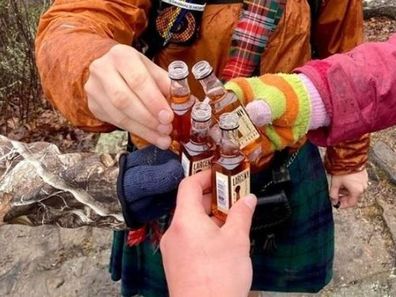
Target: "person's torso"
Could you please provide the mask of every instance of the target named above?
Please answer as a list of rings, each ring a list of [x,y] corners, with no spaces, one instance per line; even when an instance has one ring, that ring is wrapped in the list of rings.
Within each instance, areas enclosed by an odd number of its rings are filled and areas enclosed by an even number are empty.
[[[242,8],[242,3],[233,3],[231,4],[207,4],[203,13],[200,27],[199,36],[192,44],[187,46],[174,43],[170,43],[165,47],[160,49],[153,59],[157,64],[166,70],[171,62],[175,60],[183,60],[191,68],[197,62],[201,60],[207,60],[213,67],[217,76],[221,73],[227,61],[229,50],[231,45],[233,30],[239,20]],[[275,31],[270,37],[266,48],[261,57],[260,63],[257,67],[257,74],[282,72],[286,73],[290,72],[295,68],[302,65],[311,58],[311,48],[310,41],[311,21],[310,6],[306,0],[293,0],[287,2],[283,15]],[[193,94],[199,99],[203,100],[204,94],[199,82],[189,75],[189,85]],[[132,134],[133,142],[139,149],[148,144],[146,142]]]
[[[191,67],[200,60],[207,60],[213,67],[218,75],[221,72],[226,63],[230,47],[233,30],[239,19],[242,7],[242,3],[236,3],[232,4],[207,4],[202,17],[199,36],[195,42],[191,45],[187,46],[171,43],[164,48],[160,50],[154,59],[157,64],[166,69],[171,62],[175,60],[183,60]],[[310,38],[310,9],[306,0],[294,0],[288,1],[282,18],[279,23],[277,28],[270,38],[266,49],[262,55],[260,65],[258,65],[258,73],[290,72],[298,66],[300,66],[310,59],[311,55]],[[203,93],[199,83],[190,76],[189,81],[193,94],[202,99]]]

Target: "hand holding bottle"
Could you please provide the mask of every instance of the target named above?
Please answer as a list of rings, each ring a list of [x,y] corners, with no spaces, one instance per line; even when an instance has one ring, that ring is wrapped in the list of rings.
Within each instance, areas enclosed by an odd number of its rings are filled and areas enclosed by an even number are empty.
[[[256,199],[252,194],[241,199],[231,208],[225,224],[221,227],[218,226],[218,221],[209,217],[211,194],[204,195],[210,191],[211,179],[211,174],[209,170],[197,174],[183,180],[179,187],[176,210],[171,225],[162,237],[161,244],[161,250],[170,296],[175,297],[221,296],[236,297],[247,296],[252,282],[252,264],[249,255],[250,246],[249,233],[252,217],[256,203]]]
[[[163,149],[168,148],[171,142],[169,135],[172,129],[171,124],[173,117],[173,113],[166,99],[169,93],[170,81],[166,72],[130,46],[120,44],[113,47],[103,56],[91,63],[87,82],[84,87],[88,98],[88,107],[95,117],[139,136],[151,143]]]
[[[239,99],[246,104],[246,109],[250,117],[256,126],[260,128],[261,133],[265,139],[262,142],[263,147],[262,151],[269,155],[276,150],[281,150],[286,147],[294,144],[307,134],[309,129],[314,129],[327,124],[328,120],[327,114],[323,103],[320,99],[319,94],[313,85],[309,85],[310,81],[306,80],[303,75],[293,74],[267,74],[260,77],[244,78],[239,78],[232,80],[226,84],[227,88],[235,92]]]

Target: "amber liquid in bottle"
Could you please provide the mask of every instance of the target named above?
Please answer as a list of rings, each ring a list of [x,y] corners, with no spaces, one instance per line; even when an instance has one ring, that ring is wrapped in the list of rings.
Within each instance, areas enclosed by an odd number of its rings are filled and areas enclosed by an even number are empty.
[[[187,143],[183,143],[182,148],[181,161],[185,175],[186,177],[211,168],[213,158],[215,151],[215,146],[208,133],[211,123],[212,112],[209,104],[201,102],[197,102],[192,109],[192,123],[190,139]]]
[[[220,116],[220,126],[222,137],[220,142],[218,155],[212,165],[212,186],[213,190],[212,197],[212,214],[220,220],[225,221],[229,210],[234,203],[240,198],[250,194],[250,165],[248,160],[239,148],[238,137],[238,116],[233,113],[225,113]]]
[[[238,124],[239,124],[238,132],[239,136],[240,148],[252,163],[259,159],[262,152],[261,149],[261,138],[259,132],[250,119],[244,107],[233,92],[226,90],[223,85],[213,72],[213,70],[207,61],[201,61],[194,65],[192,71],[196,79],[198,79],[203,87],[206,95],[209,98],[215,120],[218,122],[220,115],[227,112],[233,112],[237,114],[239,118]]]
[[[191,127],[191,110],[194,103],[194,99],[191,96],[190,88],[189,88],[187,80],[188,72],[188,67],[184,62],[180,61],[175,61],[170,64],[168,68],[169,76],[171,79],[171,83],[169,101],[171,107],[174,112],[174,119],[172,123],[173,130],[172,131],[172,139],[180,143],[188,141]]]

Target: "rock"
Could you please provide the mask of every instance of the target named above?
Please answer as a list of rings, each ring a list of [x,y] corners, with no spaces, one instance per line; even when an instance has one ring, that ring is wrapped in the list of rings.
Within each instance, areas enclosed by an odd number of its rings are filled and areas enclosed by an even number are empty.
[[[104,153],[115,154],[126,149],[126,146],[128,141],[128,137],[127,132],[123,131],[113,131],[115,132],[107,133],[101,133],[95,148],[95,152],[100,153]]]
[[[373,207],[366,207],[366,208],[354,210],[350,209],[339,210],[334,212],[335,226],[335,244],[336,250],[335,257],[333,282],[328,288],[332,290],[358,281],[370,275],[381,273],[392,269],[393,258],[388,249],[387,243],[383,235],[381,222],[372,219],[380,215],[379,211]]]
[[[369,277],[355,283],[353,283],[347,286],[338,287],[330,296],[333,297],[391,297],[396,296],[391,294],[391,285],[388,281],[389,277],[389,272],[385,272],[380,274]]]
[[[382,207],[383,211],[383,212],[382,216],[391,234],[393,241],[396,242],[396,206],[395,204],[391,204],[387,202],[382,199],[377,199],[378,204]]]
[[[374,144],[373,148],[370,153],[370,156],[373,162],[388,174],[392,183],[396,184],[396,152],[395,152],[387,145],[383,142],[382,141],[378,141],[378,142]]]
[[[62,296],[67,297],[88,297],[92,296],[103,297],[119,296],[119,283],[112,282],[108,272],[111,238],[111,231],[93,228],[63,229],[53,226],[32,227],[12,225],[5,225],[0,227],[0,296],[17,297],[21,296],[42,297]]]
[[[366,19],[373,17],[385,16],[391,18],[396,19],[396,1],[392,0],[365,0],[363,1],[364,7],[364,15]]]

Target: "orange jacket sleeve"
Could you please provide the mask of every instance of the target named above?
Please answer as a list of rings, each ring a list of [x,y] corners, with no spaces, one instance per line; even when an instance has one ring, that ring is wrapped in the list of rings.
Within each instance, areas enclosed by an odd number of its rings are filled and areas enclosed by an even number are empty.
[[[84,90],[84,85],[88,76],[88,70],[90,63],[104,54],[113,46],[118,43],[129,44],[146,28],[148,20],[147,15],[150,5],[149,0],[56,0],[46,13],[41,17],[36,38],[36,60],[45,95],[58,110],[74,125],[82,129],[99,132],[114,130],[114,127],[95,118],[88,109],[86,96]]]
[[[361,0],[323,0],[318,19],[314,21],[314,26],[312,32],[312,42],[318,58],[325,58],[331,55],[348,51],[352,49],[363,42],[363,9]],[[367,161],[367,156],[370,143],[370,138],[368,133],[360,138],[355,140],[341,143],[336,146],[327,148],[325,163],[326,168],[329,173],[333,175],[342,175],[362,170]]]

